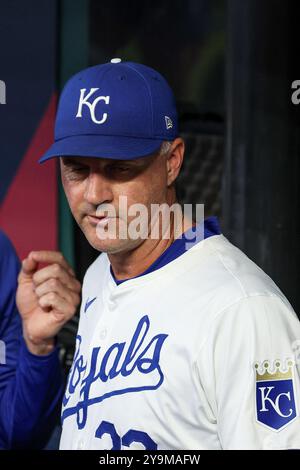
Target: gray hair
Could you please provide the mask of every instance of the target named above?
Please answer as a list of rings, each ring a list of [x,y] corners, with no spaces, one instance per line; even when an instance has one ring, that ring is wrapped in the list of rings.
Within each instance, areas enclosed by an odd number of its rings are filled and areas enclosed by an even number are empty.
[[[172,143],[173,142],[168,141],[164,141],[161,146],[160,148],[159,155],[162,156],[166,155],[169,151],[171,147]]]

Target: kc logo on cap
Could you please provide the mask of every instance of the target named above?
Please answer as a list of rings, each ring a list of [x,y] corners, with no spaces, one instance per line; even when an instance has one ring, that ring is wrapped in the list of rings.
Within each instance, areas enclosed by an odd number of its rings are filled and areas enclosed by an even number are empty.
[[[113,59],[111,62],[94,66],[77,73],[66,84],[61,94],[56,117],[55,130],[55,140],[53,144],[39,161],[42,162],[54,157],[69,156],[121,159],[125,160],[139,158],[158,152],[163,141],[171,141],[178,137],[177,113],[173,93],[163,76],[153,69],[144,65],[132,62],[123,62],[119,59]]]
[[[77,113],[76,118],[82,118],[82,108],[84,104],[88,107],[92,121],[97,124],[103,124],[107,119],[108,115],[107,113],[103,113],[102,118],[99,120],[96,119],[95,111],[96,105],[97,105],[99,101],[104,101],[106,105],[108,105],[110,100],[110,96],[100,96],[96,98],[95,98],[93,102],[89,102],[88,100],[95,92],[99,90],[99,88],[91,88],[89,92],[85,95],[86,89],[84,88],[80,90],[80,96],[78,105],[78,109]]]

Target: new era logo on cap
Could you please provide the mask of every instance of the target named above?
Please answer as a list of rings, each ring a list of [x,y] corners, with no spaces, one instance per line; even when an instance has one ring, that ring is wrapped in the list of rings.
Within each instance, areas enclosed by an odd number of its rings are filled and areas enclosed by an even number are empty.
[[[173,124],[171,118],[167,116],[165,116],[166,128],[169,129],[173,128]]]
[[[177,115],[174,97],[172,91],[166,81],[158,72],[144,65],[131,62],[123,62],[119,59],[114,59],[109,63],[95,66],[84,70],[71,78],[65,87],[61,95],[57,113],[55,129],[55,142],[42,158],[41,162],[57,156],[83,156],[122,159],[133,159],[145,156],[157,151],[165,140],[170,141],[177,137]]]

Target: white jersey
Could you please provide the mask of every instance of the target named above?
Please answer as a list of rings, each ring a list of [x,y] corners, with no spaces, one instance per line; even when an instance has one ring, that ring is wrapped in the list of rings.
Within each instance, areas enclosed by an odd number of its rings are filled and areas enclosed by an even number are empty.
[[[174,450],[229,449],[277,449],[300,448],[299,396],[300,324],[290,304],[272,280],[256,265],[222,235],[216,235],[202,241],[168,264],[153,272],[116,285],[110,271],[110,264],[106,254],[101,254],[89,268],[85,277],[76,352],[67,387],[62,410],[63,429],[60,449],[170,449]]]

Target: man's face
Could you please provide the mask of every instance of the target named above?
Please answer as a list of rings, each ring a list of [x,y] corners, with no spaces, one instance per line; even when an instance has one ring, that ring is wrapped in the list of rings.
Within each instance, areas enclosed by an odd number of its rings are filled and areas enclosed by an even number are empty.
[[[109,253],[115,253],[129,251],[143,243],[141,239],[134,240],[128,236],[128,225],[137,216],[125,214],[119,207],[119,196],[127,197],[127,209],[134,204],[139,203],[144,205],[151,214],[151,203],[159,204],[168,203],[170,198],[167,155],[156,154],[152,156],[144,157],[134,160],[118,160],[84,157],[64,157],[60,158],[62,181],[69,204],[74,217],[81,228],[90,244],[97,250]],[[108,221],[110,226],[116,227],[117,238],[108,237],[104,239],[100,239],[96,229],[106,230],[108,226]],[[116,215],[109,218],[100,217],[110,212],[104,212],[109,208],[114,210]],[[127,235],[123,240],[118,235],[121,228]]]

